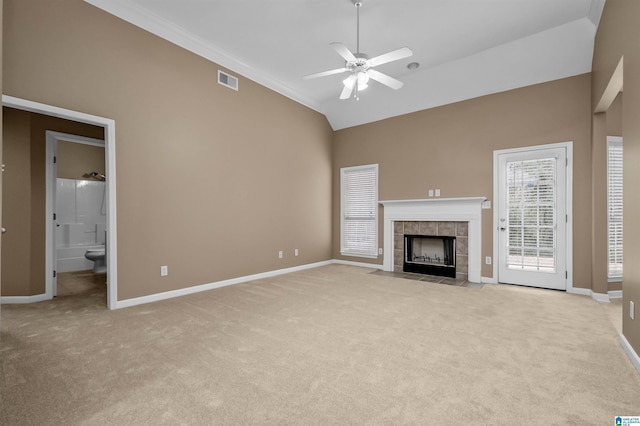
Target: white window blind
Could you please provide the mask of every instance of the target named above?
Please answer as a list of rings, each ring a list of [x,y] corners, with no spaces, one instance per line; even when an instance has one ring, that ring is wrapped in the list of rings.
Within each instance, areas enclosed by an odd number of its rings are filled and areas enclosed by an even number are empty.
[[[608,207],[608,278],[611,280],[621,280],[623,271],[623,151],[622,138],[616,137],[607,137],[607,185]]]
[[[557,244],[556,225],[556,158],[544,158],[540,159],[508,162],[507,169],[508,247],[507,268],[514,269],[549,272],[554,273],[556,269]]]
[[[378,200],[378,164],[362,166],[341,168],[341,254],[365,257],[377,257],[377,222]]]

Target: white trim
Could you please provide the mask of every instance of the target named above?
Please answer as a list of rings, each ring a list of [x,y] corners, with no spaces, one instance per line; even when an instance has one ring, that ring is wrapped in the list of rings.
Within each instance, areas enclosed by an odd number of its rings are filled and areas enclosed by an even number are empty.
[[[122,301],[118,301],[115,307],[117,309],[135,306],[159,301],[201,292],[223,287],[276,276],[333,264],[332,260],[315,263],[250,275],[206,284],[198,285],[181,289],[170,291],[129,299]]]
[[[567,293],[581,295],[590,297],[598,302],[605,303],[610,303],[611,292],[607,293],[598,293],[594,292],[590,289],[584,288],[579,288],[573,287],[566,290]]]
[[[455,221],[468,222],[468,281],[477,283],[481,282],[481,278],[482,202],[487,199],[484,197],[462,197],[458,198],[440,198],[409,200],[397,200],[379,201],[384,207],[384,246],[383,271],[394,271],[394,221]]]
[[[499,150],[494,150],[493,163],[493,193],[494,201],[493,224],[493,275],[496,280],[499,280],[498,274],[499,258],[499,206],[496,205],[498,198],[499,185],[498,178],[499,167],[498,160],[499,155],[557,148],[565,148],[567,161],[566,170],[566,195],[565,210],[567,215],[566,234],[566,270],[567,274],[566,283],[566,291],[570,293],[583,294],[578,291],[574,293],[573,288],[573,141],[533,146]]]
[[[611,290],[613,291],[608,291],[608,295],[610,299],[616,299],[623,298],[623,291],[621,290]]]
[[[45,293],[42,294],[29,296],[4,296],[0,297],[0,304],[27,304],[40,302],[52,299]]]
[[[493,278],[483,277],[481,277],[481,283],[492,284],[498,284],[498,283],[497,279]]]
[[[116,173],[115,120],[88,114],[14,97],[2,94],[2,105],[22,110],[70,120],[99,126],[104,128],[104,134],[106,169],[106,173],[109,178],[106,184],[107,196],[107,207],[108,211],[107,218],[107,256],[108,260],[107,283],[107,309],[114,309],[117,304],[117,247],[116,196]]]
[[[582,295],[591,297],[592,293],[593,293],[591,289],[575,287],[570,288],[572,289],[567,288],[566,292],[572,294]]]
[[[207,42],[169,21],[132,2],[107,0],[84,0],[84,1],[117,17],[206,59],[237,73],[320,113],[324,113],[322,105],[309,97],[299,94],[285,83],[247,63],[227,53],[213,47]]]
[[[63,141],[76,143],[104,148],[105,144],[104,139],[98,139],[72,134],[55,131],[47,130],[46,133],[48,137],[49,135],[57,141],[61,140]]]
[[[356,262],[339,259],[335,259],[331,262],[334,264],[338,264],[350,266],[362,267],[366,268],[382,270],[384,265],[368,263],[360,262]]]
[[[620,344],[625,352],[629,358],[631,362],[638,372],[640,373],[640,358],[623,334],[619,334],[619,340]]]
[[[591,292],[591,297],[595,300],[602,303],[610,303],[609,296],[608,294],[599,293],[593,292]]]

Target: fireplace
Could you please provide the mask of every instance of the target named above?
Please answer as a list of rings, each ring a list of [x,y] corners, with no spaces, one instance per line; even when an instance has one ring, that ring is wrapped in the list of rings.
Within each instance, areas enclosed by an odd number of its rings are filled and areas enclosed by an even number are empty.
[[[449,236],[421,235],[410,235],[404,234],[404,254],[403,271],[456,278],[456,238]]]
[[[402,271],[404,254],[403,249],[404,242],[403,235],[423,235],[456,236],[456,277],[475,283],[481,283],[481,243],[482,203],[487,199],[484,197],[465,197],[461,198],[439,198],[408,200],[397,200],[379,201],[384,207],[384,244],[383,271]]]

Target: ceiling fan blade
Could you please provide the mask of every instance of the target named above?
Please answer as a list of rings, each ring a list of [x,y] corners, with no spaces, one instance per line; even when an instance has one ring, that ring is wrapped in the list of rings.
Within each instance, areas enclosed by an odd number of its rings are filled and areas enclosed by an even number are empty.
[[[354,87],[357,80],[356,76],[352,74],[352,75],[347,78],[344,82],[344,87],[341,93],[340,98],[341,99],[348,99],[351,95]]]
[[[338,68],[340,69],[335,69],[318,73],[305,76],[302,78],[305,80],[313,79],[326,76],[337,74],[348,71],[348,69],[346,68]]]
[[[380,72],[370,68],[367,72],[370,78],[379,82],[391,88],[396,90],[401,88],[404,83],[398,80]]]
[[[383,64],[397,60],[412,56],[413,52],[408,47],[404,47],[372,58],[368,61],[371,67],[377,66]]]
[[[356,60],[356,58],[352,52],[342,44],[337,42],[332,42],[330,44],[338,54],[344,58],[347,62],[354,61]]]

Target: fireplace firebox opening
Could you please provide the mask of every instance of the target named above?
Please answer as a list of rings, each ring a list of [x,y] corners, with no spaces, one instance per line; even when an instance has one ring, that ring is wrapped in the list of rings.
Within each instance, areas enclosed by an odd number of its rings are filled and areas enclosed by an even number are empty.
[[[403,271],[432,275],[456,278],[456,238],[448,236],[404,235],[404,256]]]

